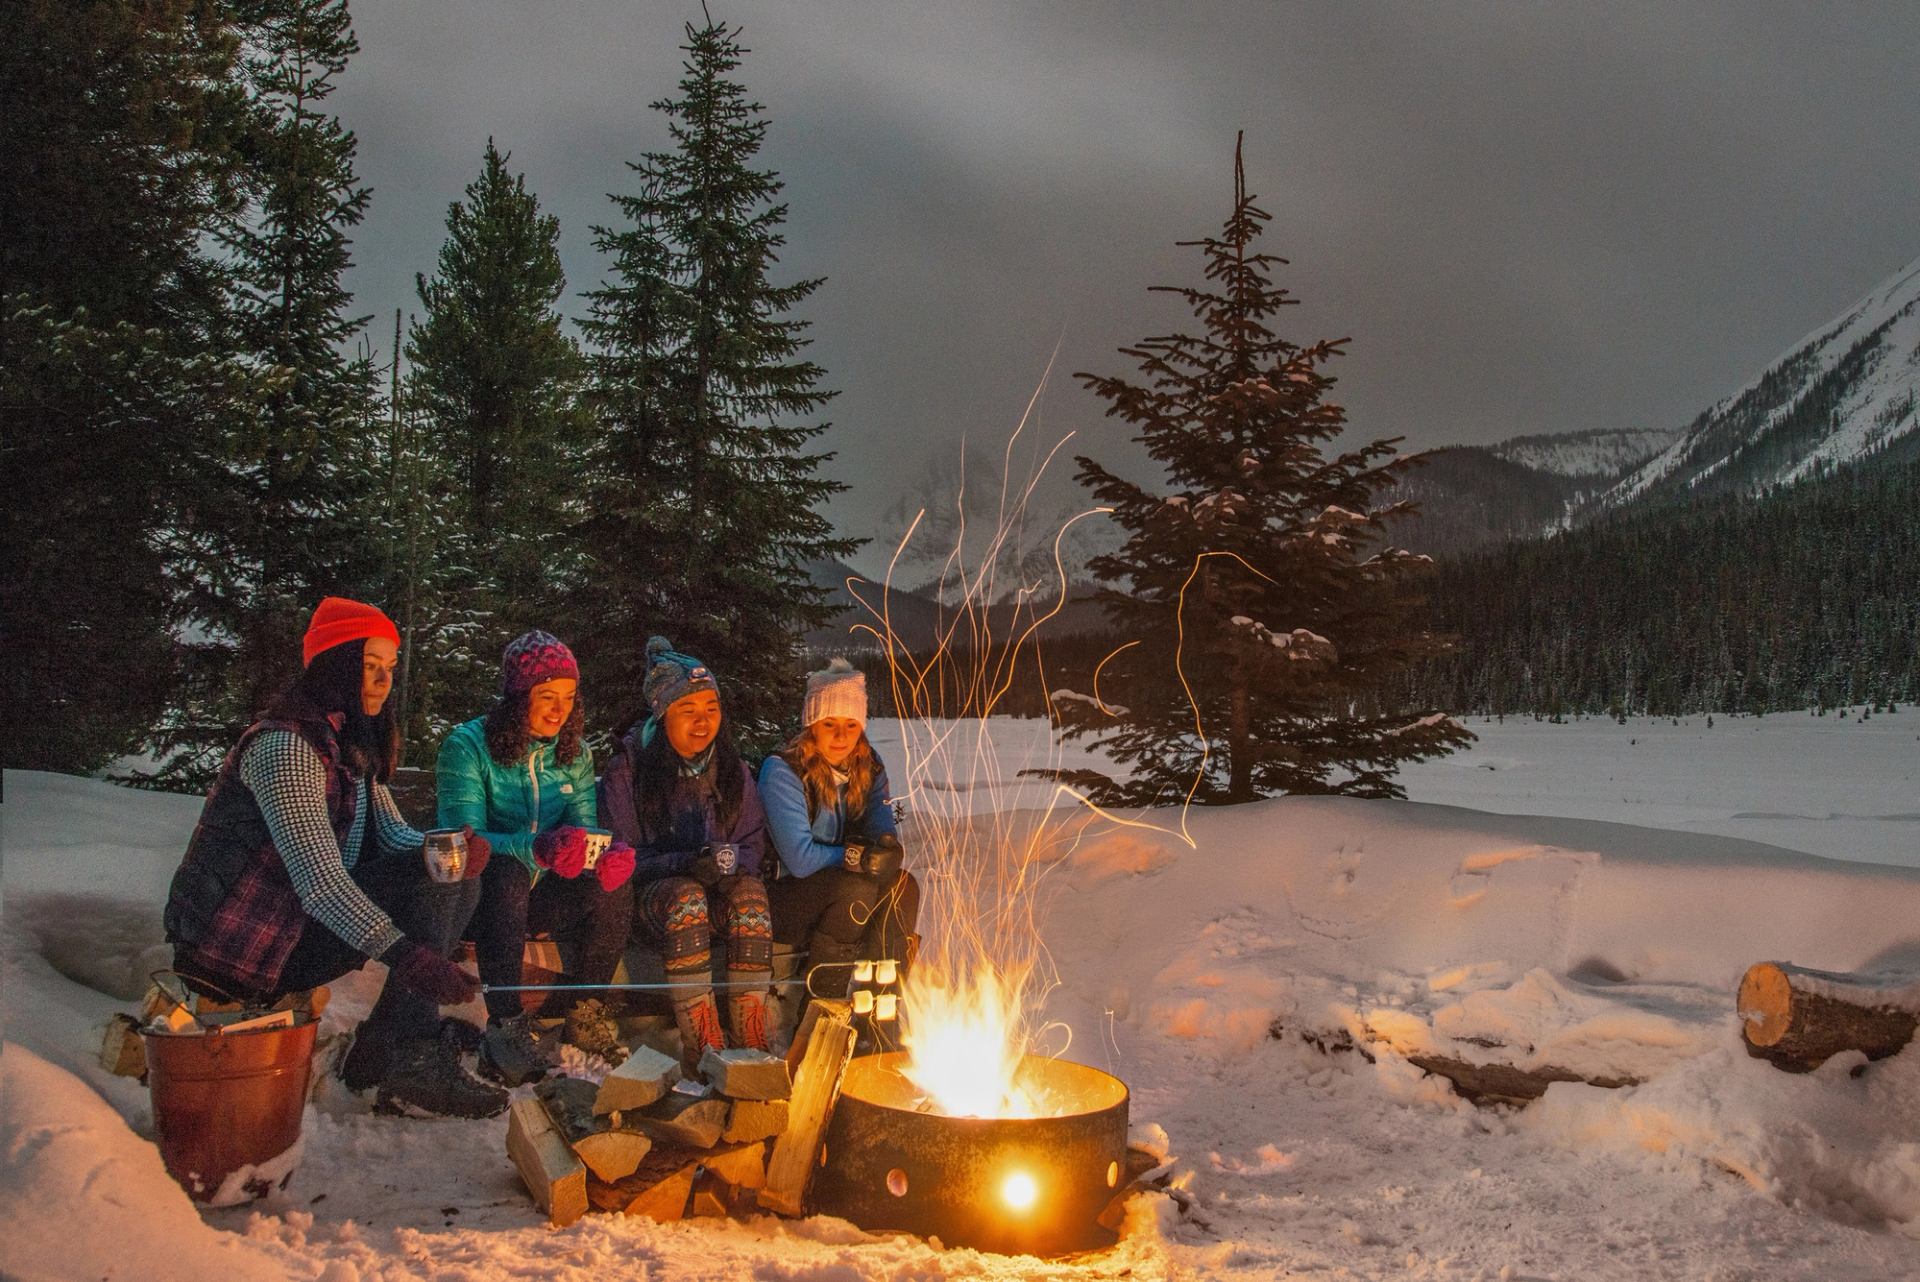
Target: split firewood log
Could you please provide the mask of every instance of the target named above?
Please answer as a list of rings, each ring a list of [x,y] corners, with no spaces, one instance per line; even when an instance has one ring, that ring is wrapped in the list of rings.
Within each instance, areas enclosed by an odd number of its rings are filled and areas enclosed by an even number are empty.
[[[798,1070],[794,1076],[787,1128],[775,1141],[766,1176],[766,1185],[757,1194],[759,1205],[787,1216],[802,1215],[807,1186],[817,1162],[817,1156],[855,1041],[850,1004],[843,1000],[815,999],[805,1020],[810,1030]]]
[[[119,1076],[145,1078],[147,1071],[144,1043],[139,1032],[139,1024],[132,1016],[117,1012],[109,1021],[105,1030],[100,1058],[101,1065],[109,1072]]]
[[[595,1208],[603,1211],[650,1218],[663,1222],[678,1221],[685,1216],[699,1166],[686,1152],[663,1147],[652,1151],[633,1173],[614,1181],[588,1180],[585,1195]]]
[[[790,1101],[782,1099],[769,1101],[747,1100],[732,1101],[725,1130],[721,1137],[722,1142],[731,1144],[773,1138],[788,1128]]]
[[[1808,1072],[1842,1050],[1859,1050],[1871,1061],[1895,1054],[1910,1042],[1920,1021],[1920,982],[1910,975],[1871,976],[1823,972],[1782,963],[1762,962],[1749,967],[1741,981],[1737,1000],[1743,1038],[1749,1054],[1790,1072]]]
[[[700,1060],[699,1069],[702,1076],[721,1094],[733,1099],[762,1101],[788,1099],[791,1094],[791,1076],[786,1060],[764,1051],[743,1048],[707,1049]]]
[[[620,1114],[596,1115],[593,1110],[598,1087],[592,1082],[574,1078],[550,1078],[536,1085],[536,1096],[565,1142],[599,1180],[614,1181],[632,1173],[652,1149],[652,1139],[646,1134],[618,1125]]]
[[[624,1062],[601,1082],[592,1111],[602,1114],[642,1108],[657,1102],[681,1077],[678,1061],[650,1047],[640,1046],[633,1051]]]
[[[728,1119],[729,1101],[717,1095],[698,1097],[673,1089],[658,1101],[637,1113],[624,1114],[628,1124],[642,1131],[660,1143],[707,1150],[720,1141]]]
[[[700,1156],[698,1160],[702,1169],[727,1184],[741,1189],[756,1190],[764,1186],[768,1146],[762,1141],[717,1148]]]
[[[507,1150],[537,1206],[548,1215],[550,1224],[561,1228],[581,1218],[587,1207],[587,1169],[579,1157],[568,1146],[540,1101],[530,1097],[513,1101],[509,1116]]]

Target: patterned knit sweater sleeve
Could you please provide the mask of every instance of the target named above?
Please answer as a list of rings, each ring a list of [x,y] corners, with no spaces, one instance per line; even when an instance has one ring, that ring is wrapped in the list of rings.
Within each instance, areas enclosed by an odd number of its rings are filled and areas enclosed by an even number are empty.
[[[363,955],[378,956],[404,937],[394,921],[367,897],[349,874],[327,815],[325,767],[314,748],[291,731],[269,730],[259,734],[241,757],[240,775],[256,801],[305,912]]]
[[[406,823],[387,784],[376,782],[370,788],[373,804],[374,835],[381,852],[386,855],[419,855],[424,839],[423,833]]]

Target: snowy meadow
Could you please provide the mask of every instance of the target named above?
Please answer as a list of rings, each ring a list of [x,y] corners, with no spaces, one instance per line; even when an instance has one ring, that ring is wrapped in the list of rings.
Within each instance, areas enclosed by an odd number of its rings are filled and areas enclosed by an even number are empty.
[[[1610,722],[1473,724],[1474,748],[1407,772],[1408,803],[1287,798],[1189,815],[1192,848],[1177,838],[1178,812],[1152,812],[1147,828],[1087,821],[1055,845],[1040,892],[1041,927],[1057,978],[1046,1012],[1072,1035],[1065,1053],[1128,1081],[1137,1138],[1167,1153],[1165,1187],[1134,1199],[1121,1243],[1097,1255],[1057,1263],[948,1251],[911,1238],[870,1236],[838,1220],[655,1223],[598,1216],[554,1232],[529,1204],[503,1151],[504,1123],[386,1119],[324,1080],[308,1111],[305,1157],[288,1190],[250,1208],[196,1214],[160,1168],[145,1090],[95,1063],[100,1027],[163,961],[159,905],[199,803],[66,776],[9,772],[0,823],[5,846],[0,1271],[9,1277],[408,1279],[1131,1277],[1894,1279],[1920,1276],[1920,1064],[1910,1052],[1868,1066],[1846,1054],[1801,1077],[1749,1058],[1739,1043],[1732,994],[1746,964],[1772,958],[1843,971],[1920,963],[1920,712],[1887,715]],[[995,722],[992,753],[908,800],[909,810],[1040,808],[1051,790],[1013,776],[1050,752],[1041,722]],[[1633,1080],[1617,1090],[1559,1081],[1529,1108],[1476,1107],[1408,1061],[1429,1054],[1560,1067],[1587,1079]],[[365,1012],[381,980],[375,965],[339,985],[321,1033],[335,1035]],[[897,727],[875,725],[880,752],[899,755]]]

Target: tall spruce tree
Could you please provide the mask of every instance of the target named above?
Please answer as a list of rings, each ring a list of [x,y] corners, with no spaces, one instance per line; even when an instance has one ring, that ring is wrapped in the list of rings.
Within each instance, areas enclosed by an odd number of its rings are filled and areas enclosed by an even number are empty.
[[[1090,697],[1056,704],[1069,737],[1089,736],[1131,773],[1120,781],[1092,771],[1051,772],[1091,788],[1097,801],[1128,804],[1236,803],[1279,792],[1399,796],[1391,777],[1398,763],[1443,754],[1471,737],[1446,716],[1377,710],[1379,693],[1440,643],[1423,629],[1407,583],[1427,562],[1385,543],[1387,522],[1411,510],[1407,503],[1371,504],[1409,464],[1387,439],[1329,457],[1321,449],[1343,430],[1345,411],[1326,397],[1336,381],[1324,369],[1348,340],[1293,344],[1268,327],[1280,308],[1296,301],[1269,276],[1285,260],[1254,248],[1268,216],[1248,193],[1237,145],[1232,212],[1219,235],[1194,243],[1205,257],[1205,286],[1159,287],[1186,302],[1201,332],[1150,338],[1122,351],[1139,365],[1140,380],[1079,374],[1165,472],[1167,489],[1146,489],[1081,456],[1079,476],[1127,534],[1119,550],[1091,561],[1111,618],[1131,645],[1112,656]]]
[[[226,279],[206,235],[240,198],[234,141],[245,125],[246,98],[233,73],[239,37],[227,9],[190,0],[19,0],[9,4],[0,54],[0,151],[9,161],[0,191],[0,318],[6,356],[0,363],[0,464],[11,486],[0,512],[0,624],[10,658],[0,682],[0,735],[8,765],[87,772],[132,749],[159,716],[174,683],[173,608],[166,571],[179,535],[176,496],[189,489],[205,438],[234,430],[250,411],[253,379],[216,338]]]
[[[299,668],[299,630],[317,598],[331,592],[365,595],[374,578],[379,487],[376,465],[377,375],[370,359],[346,354],[366,320],[349,314],[351,298],[341,279],[350,262],[350,235],[371,198],[353,170],[357,141],[325,105],[357,47],[345,0],[255,0],[246,6],[241,70],[252,101],[251,120],[241,139],[248,180],[248,204],[224,231],[234,270],[227,343],[259,365],[271,381],[258,422],[223,441],[225,470],[208,468],[184,538],[198,557],[179,582],[196,640],[190,648],[190,684],[155,740],[168,759],[163,776],[186,782],[205,775],[241,728]]]
[[[448,232],[434,277],[416,279],[425,317],[412,328],[407,347],[412,405],[424,417],[430,453],[449,490],[452,545],[440,548],[441,591],[418,639],[418,659],[433,658],[432,677],[415,672],[415,691],[444,709],[476,705],[496,675],[499,642],[535,625],[550,626],[554,606],[579,580],[576,551],[566,532],[579,518],[587,428],[579,398],[584,362],[555,307],[566,285],[558,247],[559,219],[547,214],[489,139],[481,173],[448,212]]]
[[[601,426],[586,534],[597,591],[576,629],[597,684],[616,709],[638,710],[646,635],[660,632],[713,665],[726,682],[731,713],[749,737],[766,738],[789,713],[804,633],[829,613],[804,571],[808,560],[849,555],[858,541],[836,538],[819,506],[844,487],[815,475],[830,454],[807,451],[827,424],[807,421],[834,394],[818,388],[825,371],[801,356],[806,322],[788,317],[823,281],[772,282],[786,215],[777,174],[752,167],[768,130],[763,109],[731,78],[743,55],[738,30],[711,22],[688,28],[680,96],[653,104],[667,115],[674,148],[630,163],[639,191],[612,197],[626,221],[620,228],[595,227],[597,245],[613,259],[610,283],[589,293],[590,315],[583,327],[592,346],[593,402]]]

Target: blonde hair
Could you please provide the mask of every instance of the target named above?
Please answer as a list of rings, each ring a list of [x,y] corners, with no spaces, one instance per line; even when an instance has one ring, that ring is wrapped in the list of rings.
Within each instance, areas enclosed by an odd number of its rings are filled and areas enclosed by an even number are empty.
[[[836,787],[835,768],[828,763],[815,744],[810,725],[786,744],[778,754],[801,780],[807,800],[810,821],[833,803]],[[857,743],[841,768],[847,776],[845,799],[846,812],[849,817],[864,813],[879,767],[878,759],[871,747],[863,728]]]

